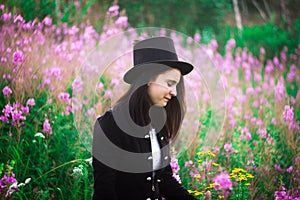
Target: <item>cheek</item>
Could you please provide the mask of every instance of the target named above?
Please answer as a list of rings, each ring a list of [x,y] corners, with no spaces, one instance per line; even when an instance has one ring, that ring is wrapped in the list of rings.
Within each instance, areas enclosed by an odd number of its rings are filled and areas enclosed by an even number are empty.
[[[162,98],[165,94],[167,91],[167,89],[161,86],[157,85],[153,85],[148,88],[148,93],[151,98],[154,99]]]
[[[156,94],[156,87],[152,85],[148,87],[148,94],[153,101],[153,98],[155,98]]]

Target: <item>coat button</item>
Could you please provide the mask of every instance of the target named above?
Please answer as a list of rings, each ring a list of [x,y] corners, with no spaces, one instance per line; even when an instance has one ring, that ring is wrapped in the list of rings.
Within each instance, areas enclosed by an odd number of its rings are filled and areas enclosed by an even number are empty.
[[[150,137],[147,133],[147,135],[145,135],[145,138],[148,139]]]
[[[146,200],[151,200],[151,198],[147,198]]]
[[[168,156],[165,156],[164,159],[167,160],[168,158]]]
[[[164,140],[164,137],[163,136],[159,139]]]
[[[152,160],[152,156],[150,156],[149,155],[148,160]]]
[[[161,180],[159,179],[157,179],[157,182],[161,182]]]
[[[151,177],[147,177],[147,180],[150,181],[151,181]]]

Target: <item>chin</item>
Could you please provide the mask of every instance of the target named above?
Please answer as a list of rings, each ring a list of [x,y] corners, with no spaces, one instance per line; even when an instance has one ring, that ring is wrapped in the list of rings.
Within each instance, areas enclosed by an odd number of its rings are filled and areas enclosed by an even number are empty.
[[[168,104],[165,102],[164,103],[160,103],[154,104],[155,106],[160,107],[164,107]]]

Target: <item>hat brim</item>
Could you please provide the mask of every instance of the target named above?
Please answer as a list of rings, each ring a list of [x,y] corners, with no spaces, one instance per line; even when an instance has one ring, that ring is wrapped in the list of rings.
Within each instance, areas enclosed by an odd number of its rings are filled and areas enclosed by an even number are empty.
[[[143,63],[143,64],[136,66],[133,67],[124,74],[123,79],[125,82],[131,84],[136,78],[139,75],[147,68],[149,69],[150,64],[154,64],[156,63],[161,64],[180,70],[181,74],[181,75],[185,75],[191,72],[193,69],[194,68],[192,64],[182,61],[177,61],[171,60],[173,61],[167,60],[163,60],[165,61],[159,61]]]

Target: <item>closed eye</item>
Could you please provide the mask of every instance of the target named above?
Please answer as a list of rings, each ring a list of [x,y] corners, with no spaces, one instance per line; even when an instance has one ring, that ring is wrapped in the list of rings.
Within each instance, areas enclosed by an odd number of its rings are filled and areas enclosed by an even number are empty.
[[[168,87],[170,87],[176,84],[177,82],[172,80],[168,80],[167,83]]]

